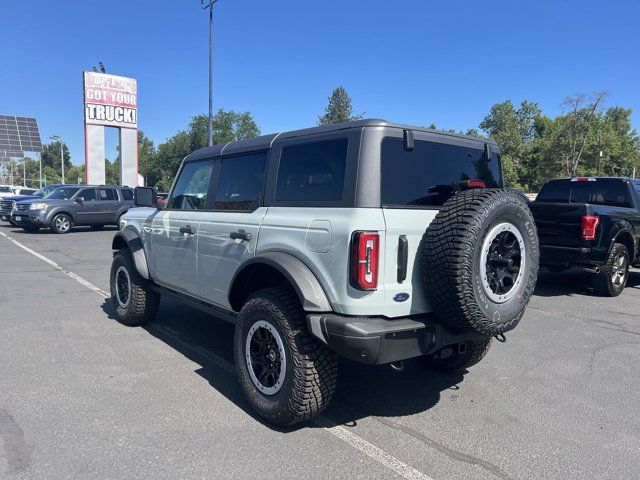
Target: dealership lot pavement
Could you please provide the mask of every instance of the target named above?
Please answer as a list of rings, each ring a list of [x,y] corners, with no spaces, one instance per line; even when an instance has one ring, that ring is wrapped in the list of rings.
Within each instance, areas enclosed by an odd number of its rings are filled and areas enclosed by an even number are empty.
[[[582,273],[544,275],[520,327],[508,335],[506,344],[495,343],[486,359],[463,376],[429,373],[410,361],[402,373],[341,361],[338,390],[332,406],[318,422],[291,430],[274,430],[252,416],[231,371],[233,327],[184,306],[163,301],[156,322],[144,328],[126,328],[113,320],[110,305],[99,290],[107,291],[113,229],[100,232],[79,229],[67,235],[29,234],[1,225],[0,234],[0,478],[292,478],[408,478],[413,479],[638,478],[640,458],[640,271],[634,270],[623,296],[611,299],[593,296]],[[44,258],[39,258],[10,240],[8,236]]]

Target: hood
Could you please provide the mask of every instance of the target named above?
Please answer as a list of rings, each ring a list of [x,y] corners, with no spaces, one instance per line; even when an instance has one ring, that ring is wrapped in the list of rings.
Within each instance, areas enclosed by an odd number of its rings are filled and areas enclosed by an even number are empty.
[[[26,200],[32,200],[41,199],[43,198],[38,196],[32,195],[16,195],[9,197],[4,197],[8,200],[11,200],[17,202],[23,201]]]
[[[41,197],[30,197],[29,199],[16,202],[16,204],[21,204],[42,203],[51,204],[51,205],[64,203],[73,202],[73,200],[55,199],[49,199]]]

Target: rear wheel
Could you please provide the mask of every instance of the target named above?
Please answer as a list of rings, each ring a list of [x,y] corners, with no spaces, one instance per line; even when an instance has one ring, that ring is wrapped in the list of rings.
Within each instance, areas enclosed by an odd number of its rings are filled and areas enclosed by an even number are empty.
[[[72,223],[71,217],[65,213],[61,213],[54,216],[51,222],[50,228],[53,233],[60,234],[64,234],[68,233],[71,229]]]
[[[138,273],[127,249],[122,249],[115,254],[112,264],[110,279],[111,298],[116,310],[117,321],[129,326],[137,326],[146,323],[154,318],[159,305],[160,295],[151,289],[148,281],[141,277]]]
[[[600,268],[600,272],[594,275],[593,280],[593,285],[596,292],[602,295],[613,297],[620,295],[624,289],[628,280],[629,268],[629,252],[625,245],[615,242],[605,264]]]
[[[480,362],[488,352],[492,339],[473,340],[456,346],[446,347],[432,355],[419,358],[422,364],[426,367],[433,370],[444,372],[452,372],[466,369]]]
[[[329,403],[334,392],[337,374],[337,355],[317,342],[307,331],[304,313],[296,296],[285,288],[272,288],[256,292],[247,301],[240,312],[234,338],[234,353],[237,376],[245,397],[255,411],[270,423],[281,426],[295,424],[311,418],[320,413]]]

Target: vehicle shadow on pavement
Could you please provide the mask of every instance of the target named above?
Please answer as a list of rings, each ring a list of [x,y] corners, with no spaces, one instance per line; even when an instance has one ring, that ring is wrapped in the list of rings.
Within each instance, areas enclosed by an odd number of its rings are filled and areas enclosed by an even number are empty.
[[[405,369],[400,372],[393,371],[389,366],[369,366],[341,358],[339,362],[338,382],[335,395],[331,405],[325,413],[336,424],[354,424],[360,419],[371,416],[384,417],[396,417],[424,412],[438,403],[442,392],[448,389],[456,390],[463,377],[462,373],[445,374],[429,371],[414,360],[405,362]],[[278,428],[268,424],[255,414],[245,399],[233,371],[233,325],[186,306],[163,299],[155,321],[141,327],[149,333],[200,366],[195,372],[208,381],[211,386],[253,418],[275,431],[290,432],[301,428],[317,426],[309,422],[289,428]],[[108,298],[101,307],[109,317],[115,321],[114,307]]]
[[[117,226],[106,226],[101,229],[95,230],[88,226],[77,226],[79,227],[74,227],[68,232],[63,235],[69,235],[89,232],[110,231],[115,231],[119,230]],[[59,235],[51,231],[49,228],[42,227],[38,230],[34,232],[30,232],[26,231],[21,228],[17,227],[11,227],[10,233],[14,234],[23,235]]]
[[[534,295],[544,297],[570,296],[575,295],[600,296],[593,291],[592,283],[592,274],[578,269],[570,269],[566,271],[558,273],[552,273],[541,268],[539,275]],[[626,288],[631,288],[640,289],[640,270],[635,269],[630,270]]]

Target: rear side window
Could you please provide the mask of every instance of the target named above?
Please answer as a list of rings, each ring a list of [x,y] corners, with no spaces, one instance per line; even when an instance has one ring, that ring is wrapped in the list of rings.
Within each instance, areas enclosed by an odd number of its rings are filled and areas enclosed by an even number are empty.
[[[217,185],[214,206],[214,210],[251,211],[258,207],[263,188],[266,165],[266,153],[259,153],[226,158],[222,159],[219,179]]]
[[[111,201],[116,200],[116,196],[115,191],[114,189],[98,189],[99,199],[99,200],[104,201]]]
[[[121,190],[120,190],[124,201],[133,201],[133,191],[128,189],[123,189]]]
[[[191,210],[204,209],[206,206],[208,190],[213,166],[213,159],[201,161],[186,163],[180,173],[168,203],[168,209]]]
[[[314,202],[321,201],[341,201],[343,197],[348,144],[348,139],[342,138],[287,146],[283,148],[278,169],[276,191],[276,201],[286,201]]]
[[[383,140],[381,148],[381,197],[383,206],[440,206],[469,180],[481,180],[488,189],[502,186],[499,155],[494,155],[488,160],[483,150],[424,141],[415,141],[413,151],[405,151],[403,139],[387,137]]]
[[[535,202],[541,202],[568,203],[571,189],[571,185],[568,181],[563,180],[559,181],[550,181],[544,184],[537,196]]]

